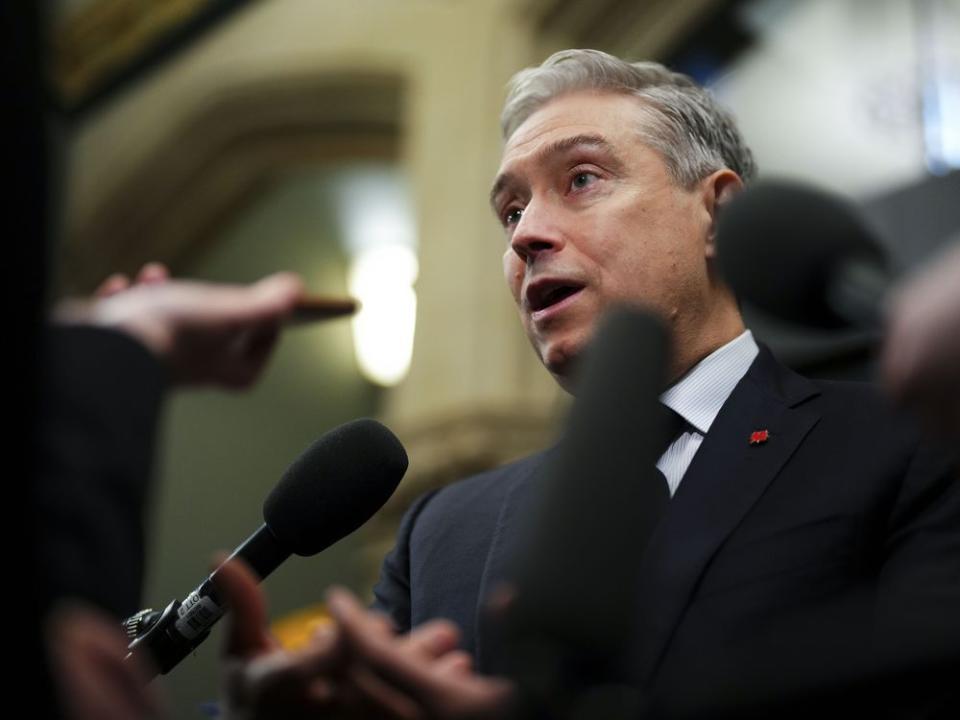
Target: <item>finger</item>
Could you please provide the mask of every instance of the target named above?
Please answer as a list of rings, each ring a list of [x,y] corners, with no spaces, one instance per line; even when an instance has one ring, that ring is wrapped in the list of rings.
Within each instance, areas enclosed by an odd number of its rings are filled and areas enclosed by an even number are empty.
[[[291,294],[296,295],[303,294],[304,289],[302,279],[296,273],[283,271],[271,274],[264,277],[254,283],[253,288],[259,293],[265,296],[279,295],[285,297]]]
[[[308,701],[315,704],[323,706],[331,706],[339,702],[339,695],[335,685],[331,679],[327,677],[321,677],[311,680],[307,688],[306,695]]]
[[[99,662],[88,660],[73,670],[69,680],[61,680],[58,689],[60,696],[60,703],[68,720],[128,720],[132,718],[143,718],[158,717],[159,710],[150,707],[115,685],[114,679],[105,677],[104,669]]]
[[[217,285],[183,282],[179,287],[182,292],[181,302],[190,308],[191,324],[199,327],[214,326],[224,330],[244,330],[267,322],[279,323],[291,314],[298,299],[303,293],[303,285],[299,277],[291,273],[277,273],[248,286]]]
[[[304,287],[301,279],[297,274],[286,272],[280,272],[263,278],[251,287],[252,295],[251,303],[255,305],[261,317],[276,317],[288,314],[292,311],[296,302],[304,293]]]
[[[513,605],[516,599],[516,589],[513,584],[505,581],[501,581],[494,587],[485,605],[484,610],[488,617],[494,621],[502,621]]]
[[[312,648],[304,652],[293,652],[277,649],[250,660],[243,669],[244,681],[254,694],[263,695],[270,693],[275,695],[298,696],[304,693],[315,680],[322,679],[342,665],[339,659],[339,650],[332,642],[321,647]]]
[[[327,717],[325,713],[338,704],[338,698],[328,677],[303,677],[292,667],[290,654],[282,650],[277,650],[250,660],[228,658],[224,663],[223,688],[228,717],[243,717],[251,720],[312,718]]]
[[[59,687],[66,701],[64,706],[74,709],[74,718],[155,717],[160,713],[161,702],[156,689],[148,685],[150,676],[142,663],[135,658],[127,662],[127,640],[114,621],[95,609],[79,605],[63,605],[52,611],[47,623],[47,635]]]
[[[394,720],[419,720],[425,716],[417,702],[397,689],[389,685],[363,665],[354,665],[349,669],[341,689],[345,704],[356,714],[367,717]]]
[[[882,354],[880,369],[885,385],[894,397],[902,401],[909,397],[911,390],[911,385],[915,380],[919,344],[917,336],[916,318],[911,317],[910,306],[905,304],[901,299],[894,304],[888,319],[886,337]]]
[[[370,634],[374,637],[386,640],[393,641],[396,637],[396,633],[390,619],[382,613],[368,609],[362,605],[353,593],[343,588],[333,587],[327,592],[328,602],[332,599],[339,611],[349,614],[354,628]],[[328,606],[328,610],[335,620],[334,609]]]
[[[93,294],[97,298],[106,298],[130,287],[130,279],[125,275],[118,272],[107,277],[96,289]]]
[[[163,283],[170,278],[170,274],[169,270],[164,264],[157,262],[148,262],[140,270],[135,281],[137,285],[146,285]]]
[[[279,649],[246,661],[229,659],[225,664],[227,696],[233,705],[246,708],[255,717],[310,717],[312,713],[331,708],[339,701],[339,695],[332,681],[333,676],[341,672],[343,665],[336,633],[328,633],[303,651],[289,652]]]
[[[230,353],[230,362],[223,368],[219,378],[226,387],[242,389],[254,383],[265,367],[280,334],[279,320],[269,320],[261,323],[258,327],[243,331],[238,336]]]
[[[353,658],[395,689],[408,696],[431,716],[448,717],[473,717],[498,716],[509,699],[511,686],[508,682],[477,676],[438,675],[435,670],[436,661],[425,660],[409,653],[402,652],[401,644],[396,640],[365,632],[364,617],[367,613],[349,592],[334,588],[328,594],[327,606],[341,630],[346,645]]]
[[[456,650],[448,653],[442,657],[436,660],[433,666],[433,672],[440,677],[469,675],[473,670],[474,665],[472,656],[468,652],[461,650]]]
[[[321,629],[316,632],[309,643],[302,649],[289,653],[291,671],[298,675],[302,680],[314,679],[320,676],[327,676],[342,669],[345,665],[345,650],[340,631],[334,626],[329,626]]]
[[[371,613],[364,609],[352,594],[343,589],[333,588],[328,592],[327,607],[338,624],[347,650],[351,657],[366,665],[382,678],[419,701],[424,693],[429,692],[432,682],[428,668],[422,658],[403,653],[400,643],[394,638],[370,631],[371,624],[368,618]]]
[[[397,637],[397,631],[393,622],[388,616],[381,612],[377,611],[367,611],[367,619],[372,631],[377,632],[384,637]]]
[[[254,574],[240,559],[234,559],[219,566],[212,575],[212,579],[230,610],[224,650],[226,655],[244,658],[252,657],[274,649],[277,645],[267,630],[267,613],[265,599]]]
[[[414,653],[422,657],[431,659],[440,657],[458,648],[460,640],[460,633],[457,627],[451,622],[444,620],[434,620],[421,625],[399,640],[403,650]]]

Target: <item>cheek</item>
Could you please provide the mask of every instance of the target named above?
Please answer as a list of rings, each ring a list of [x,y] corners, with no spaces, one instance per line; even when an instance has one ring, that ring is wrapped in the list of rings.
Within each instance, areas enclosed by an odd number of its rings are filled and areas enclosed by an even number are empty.
[[[517,255],[512,250],[508,249],[504,254],[503,259],[503,270],[505,279],[508,287],[515,302],[519,305],[523,277],[524,267]]]

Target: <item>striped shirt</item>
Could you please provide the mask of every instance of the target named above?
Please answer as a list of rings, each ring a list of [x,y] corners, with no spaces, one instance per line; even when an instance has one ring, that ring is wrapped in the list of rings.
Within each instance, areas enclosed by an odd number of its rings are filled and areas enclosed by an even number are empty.
[[[657,466],[667,479],[671,498],[676,491],[691,462],[722,407],[738,383],[746,373],[759,351],[758,347],[750,331],[746,329],[741,335],[719,348],[697,364],[678,381],[660,396],[660,401],[681,416],[688,424],[687,429],[674,440],[657,462]]]

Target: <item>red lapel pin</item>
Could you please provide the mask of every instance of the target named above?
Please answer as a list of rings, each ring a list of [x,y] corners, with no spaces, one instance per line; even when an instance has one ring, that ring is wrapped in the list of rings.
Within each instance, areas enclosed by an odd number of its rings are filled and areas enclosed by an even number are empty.
[[[752,432],[749,438],[749,445],[757,445],[765,443],[769,440],[770,434],[767,429]]]

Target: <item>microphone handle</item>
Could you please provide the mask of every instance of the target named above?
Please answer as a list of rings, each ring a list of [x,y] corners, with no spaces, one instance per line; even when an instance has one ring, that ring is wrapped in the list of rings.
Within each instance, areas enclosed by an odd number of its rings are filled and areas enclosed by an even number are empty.
[[[128,658],[136,653],[147,653],[151,662],[146,664],[156,668],[160,674],[166,674],[205,640],[214,624],[225,614],[227,609],[216,589],[214,581],[219,567],[182,601],[172,601],[152,624],[128,646]],[[290,556],[291,552],[280,543],[265,523],[233,552],[227,562],[234,558],[240,558],[250,566],[261,580],[271,573]]]

